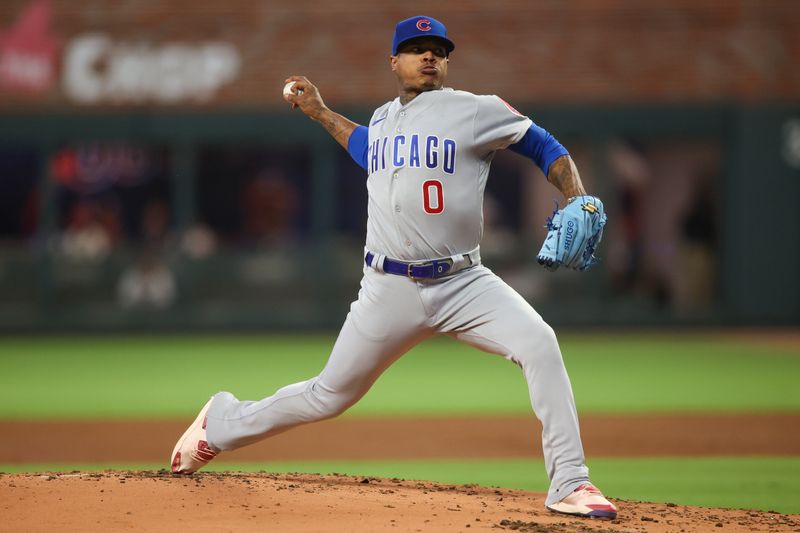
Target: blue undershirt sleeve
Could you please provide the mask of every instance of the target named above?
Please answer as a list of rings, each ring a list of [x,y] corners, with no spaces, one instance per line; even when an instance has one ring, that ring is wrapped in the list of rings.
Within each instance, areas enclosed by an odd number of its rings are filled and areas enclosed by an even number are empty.
[[[541,169],[546,177],[549,169],[553,161],[565,155],[569,155],[568,151],[547,131],[533,123],[520,141],[508,147],[513,151],[529,158]]]
[[[348,141],[348,151],[354,161],[365,170],[367,169],[368,139],[368,127],[364,126],[358,126],[352,133]]]

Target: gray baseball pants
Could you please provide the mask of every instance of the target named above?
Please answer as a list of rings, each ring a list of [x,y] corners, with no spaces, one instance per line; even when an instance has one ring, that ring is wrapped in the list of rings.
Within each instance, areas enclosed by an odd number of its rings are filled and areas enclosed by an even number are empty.
[[[299,425],[337,416],[354,404],[367,392],[384,370],[416,344],[438,334],[446,334],[484,351],[505,357],[521,367],[527,381],[533,410],[543,425],[542,442],[545,465],[551,483],[546,505],[560,501],[588,479],[572,390],[554,332],[524,299],[485,266],[478,265],[447,278],[421,281],[384,273],[365,267],[358,298],[352,305],[324,369],[314,378],[281,388],[273,395],[258,401],[240,401],[227,391],[216,394],[208,412],[207,437],[210,447],[220,450],[232,450],[277,434]]]

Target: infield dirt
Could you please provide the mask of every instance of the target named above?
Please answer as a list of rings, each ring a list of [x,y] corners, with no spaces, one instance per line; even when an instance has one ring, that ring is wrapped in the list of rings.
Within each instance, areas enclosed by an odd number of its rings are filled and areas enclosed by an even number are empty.
[[[531,532],[768,532],[800,531],[800,516],[756,511],[696,508],[679,505],[615,500],[621,511],[614,521],[589,520],[553,514],[545,510],[543,493],[404,480],[294,474],[199,473],[185,478],[163,472],[0,474],[0,531],[199,531],[340,532],[384,531],[449,533],[487,530]],[[537,457],[540,426],[531,416],[451,419],[339,419],[306,426],[249,447],[221,455],[218,461],[263,461],[267,471],[271,460],[367,459],[502,457]],[[694,415],[588,416],[580,420],[590,462],[592,456],[725,455],[800,455],[800,414]],[[82,421],[60,422],[0,421],[0,463],[167,462],[169,453],[188,420],[172,421]]]
[[[109,531],[132,530],[154,532],[195,531],[342,532],[433,532],[442,533],[480,531],[559,532],[787,532],[800,530],[800,516],[755,511],[693,508],[679,505],[618,501],[621,511],[616,520],[592,520],[553,514],[543,508],[543,494],[466,485],[455,486],[404,480],[297,474],[200,473],[182,477],[163,472],[128,472],[0,475],[0,498],[4,531]]]

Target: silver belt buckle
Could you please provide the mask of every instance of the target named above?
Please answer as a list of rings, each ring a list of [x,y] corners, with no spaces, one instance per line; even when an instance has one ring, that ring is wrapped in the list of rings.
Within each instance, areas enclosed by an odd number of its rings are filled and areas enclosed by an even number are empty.
[[[426,279],[424,278],[419,278],[414,276],[412,272],[412,268],[415,267],[423,267],[431,265],[432,267],[432,262],[427,262],[425,263],[409,263],[408,265],[407,272],[407,276],[412,279]]]

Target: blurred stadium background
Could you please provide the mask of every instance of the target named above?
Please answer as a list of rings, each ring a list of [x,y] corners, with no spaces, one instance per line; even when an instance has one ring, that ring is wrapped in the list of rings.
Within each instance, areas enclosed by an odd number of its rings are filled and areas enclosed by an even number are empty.
[[[279,94],[286,75],[303,73],[318,85],[328,105],[363,123],[375,107],[396,95],[387,60],[394,22],[420,11],[445,21],[456,44],[448,85],[478,93],[497,93],[555,134],[570,150],[589,189],[607,202],[610,218],[599,268],[585,275],[546,273],[532,261],[544,234],[543,221],[559,194],[532,164],[510,152],[497,156],[486,197],[485,262],[505,278],[555,326],[724,325],[798,326],[800,315],[800,3],[791,0],[547,1],[378,3],[364,0],[334,1],[207,2],[138,0],[110,3],[93,0],[4,0],[0,6],[0,328],[4,331],[74,331],[339,328],[360,276],[367,201],[363,173],[320,127],[288,109]]]
[[[371,1],[3,0],[0,4],[0,335],[0,471],[161,467],[166,464],[135,461],[121,449],[113,464],[96,457],[33,465],[42,439],[26,425],[79,419],[105,423],[115,419],[166,420],[181,429],[207,395],[225,387],[252,399],[317,373],[358,289],[366,218],[364,174],[320,127],[288,108],[280,94],[286,76],[304,74],[317,84],[329,106],[361,123],[397,92],[387,63],[393,26],[400,19],[422,12],[445,22],[455,43],[448,86],[499,95],[553,133],[569,149],[589,190],[604,199],[609,215],[599,266],[588,273],[546,272],[535,263],[545,220],[559,194],[530,162],[512,153],[498,153],[486,191],[483,261],[519,291],[560,334],[581,415],[778,413],[770,433],[796,451],[800,320],[800,2],[793,0],[408,1],[403,4]],[[594,478],[614,497],[798,512],[799,455],[733,457],[722,447],[717,458],[590,458]],[[517,368],[446,341],[432,341],[395,365],[348,417],[531,416]],[[505,461],[386,463],[255,462],[238,465],[245,469],[332,471],[482,483],[542,490],[547,486],[540,463],[527,457]],[[166,429],[155,447],[167,454],[175,437]]]

